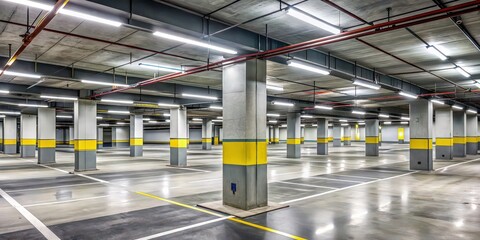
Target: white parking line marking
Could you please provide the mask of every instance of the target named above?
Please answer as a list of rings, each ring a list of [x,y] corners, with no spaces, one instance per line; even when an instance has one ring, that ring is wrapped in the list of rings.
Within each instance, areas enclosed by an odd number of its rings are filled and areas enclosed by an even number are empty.
[[[339,176],[348,177],[357,178],[368,179],[373,180],[377,180],[382,178],[365,177],[363,176],[346,175],[339,174],[333,173],[335,174],[330,174],[328,175]]]
[[[104,195],[102,196],[91,197],[83,198],[73,199],[69,200],[61,201],[43,202],[43,203],[32,204],[24,205],[24,207],[29,207],[42,206],[47,205],[60,204],[64,203],[75,202],[87,200],[102,198],[108,197],[110,195]]]
[[[331,187],[321,186],[308,184],[296,183],[289,182],[283,181],[277,181],[280,183],[289,184],[303,186],[318,188],[333,189],[339,189],[337,188]]]
[[[347,180],[341,179],[329,178],[325,177],[311,176],[308,178],[321,179],[336,181],[346,182],[357,183],[363,183],[363,181],[361,181]]]
[[[43,190],[50,189],[61,188],[70,187],[83,186],[87,185],[100,184],[97,182],[89,182],[91,183],[74,184],[62,185],[49,187],[33,188],[22,189],[14,190],[10,190],[5,192],[12,193],[17,192],[32,191]]]
[[[449,168],[464,164],[480,160],[480,158],[476,158],[478,159],[475,159],[467,161],[454,164],[440,168],[439,168],[434,171],[439,171],[443,172],[449,169]]]

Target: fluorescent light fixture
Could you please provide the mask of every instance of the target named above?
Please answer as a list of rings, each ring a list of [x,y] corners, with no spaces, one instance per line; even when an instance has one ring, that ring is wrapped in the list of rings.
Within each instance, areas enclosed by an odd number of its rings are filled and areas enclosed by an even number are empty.
[[[20,112],[6,111],[0,111],[0,114],[13,115],[20,115],[21,113]]]
[[[469,78],[471,75],[464,70],[464,69],[459,66],[455,67],[455,70],[464,76],[464,77]]]
[[[51,99],[66,100],[74,101],[79,99],[75,97],[67,97],[57,96],[45,95],[41,95],[40,98]]]
[[[439,51],[435,46],[431,45],[426,47],[428,51],[432,54],[436,56],[442,60],[446,60],[447,58],[444,54]]]
[[[279,121],[275,120],[269,120],[268,123],[277,123]]]
[[[172,115],[169,113],[163,113],[163,116],[170,117]]]
[[[161,103],[158,103],[158,106],[165,107],[172,107],[172,108],[176,107],[180,107],[180,105],[176,104]]]
[[[398,95],[400,95],[410,98],[414,99],[418,98],[418,95],[413,94],[402,91],[398,93],[400,94]]]
[[[318,124],[312,124],[313,127],[318,127]]]
[[[348,120],[342,119],[340,119],[339,122],[348,122]]]
[[[223,122],[223,120],[219,119],[213,119],[212,122]]]
[[[134,102],[130,100],[123,100],[107,99],[101,99],[101,102],[115,103],[126,104],[133,104]]]
[[[365,125],[365,122],[359,122],[358,125]]]
[[[407,125],[410,123],[408,122],[400,122],[400,124]]]
[[[192,118],[192,121],[202,121],[202,119],[198,118]]]
[[[57,115],[56,118],[60,118],[69,119],[73,118],[73,116],[67,115]]]
[[[143,68],[159,71],[168,72],[176,73],[183,72],[183,70],[182,69],[178,69],[164,66],[160,66],[147,64],[143,63],[139,63],[138,65]]]
[[[379,114],[378,116],[382,118],[389,118],[391,117],[387,114]]]
[[[103,119],[103,117],[99,116],[97,116],[96,119]]]
[[[362,80],[358,79],[354,79],[353,84],[355,85],[364,87],[376,90],[378,90],[382,87],[381,86],[372,82]]]
[[[330,74],[330,70],[327,69],[322,67],[311,64],[304,62],[296,60],[290,60],[288,61],[287,62],[288,66],[294,67],[309,71],[317,73],[324,75],[328,75]]]
[[[92,84],[99,85],[108,86],[121,87],[126,88],[130,86],[126,84],[115,83],[103,82],[97,81],[85,80],[81,80],[82,83]]]
[[[114,114],[130,114],[130,111],[126,111],[114,110],[109,110],[106,112]]]
[[[221,106],[211,106],[208,108],[213,109],[221,110],[224,108]]]
[[[169,39],[171,40],[193,45],[210,49],[231,54],[237,54],[237,51],[230,49],[214,45],[201,41],[199,41],[170,34],[158,31],[157,31],[152,34],[154,35],[163,38]]]
[[[170,120],[168,119],[166,119],[165,122],[170,123]]]
[[[10,71],[4,71],[4,74],[10,76],[22,77],[29,78],[33,78],[37,79],[41,78],[41,75],[32,74],[22,73]]]
[[[266,116],[271,117],[280,117],[280,114],[272,113],[267,113]]]
[[[349,126],[349,124],[348,123],[345,123],[341,124],[341,126]]]
[[[339,34],[341,31],[341,29],[330,25],[324,22],[309,16],[291,7],[286,10],[287,14],[300,20],[307,23],[327,31],[334,34]]]
[[[152,119],[148,118],[143,118],[143,121],[150,121]]]
[[[302,115],[299,117],[304,118],[313,118],[313,116],[311,115]]]
[[[223,116],[218,116],[217,119],[223,119]]]
[[[287,124],[284,124],[279,127],[287,127]]]
[[[385,125],[389,125],[393,123],[391,121],[387,121],[382,123]]]
[[[183,93],[182,96],[187,97],[197,98],[204,99],[214,100],[218,100],[218,98],[213,96],[199,95],[195,94]]]
[[[363,111],[354,110],[353,109],[352,114],[364,115],[367,113]]]
[[[45,108],[49,106],[45,105],[33,104],[18,104],[18,106],[25,107],[41,107]]]
[[[109,124],[103,123],[101,124],[98,125],[100,126],[109,126]]]
[[[401,117],[402,120],[408,120],[409,122],[410,118],[408,117]]]
[[[123,122],[117,122],[118,125],[125,125],[129,123]]]
[[[334,108],[330,106],[320,105],[315,105],[315,108],[320,109],[328,110],[332,110]]]
[[[292,107],[294,106],[294,103],[282,102],[276,101],[272,101],[272,104],[275,105],[285,106]]]
[[[0,90],[0,94],[8,94],[11,92],[8,90]]]
[[[282,91],[284,90],[282,86],[267,85],[266,84],[266,88],[271,90],[278,91]]]
[[[453,105],[452,108],[459,109],[459,110],[463,110],[463,107],[459,105]]]
[[[429,100],[433,103],[440,104],[440,105],[444,105],[445,103],[442,101],[434,99]]]
[[[148,121],[148,123],[158,123],[158,121],[153,120],[149,120],[151,121]]]
[[[468,109],[467,112],[475,114],[479,113],[477,111],[472,109]]]

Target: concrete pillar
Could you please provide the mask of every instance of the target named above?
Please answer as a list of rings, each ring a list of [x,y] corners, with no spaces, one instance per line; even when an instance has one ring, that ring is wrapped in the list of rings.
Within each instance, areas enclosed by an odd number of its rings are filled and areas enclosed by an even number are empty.
[[[467,134],[466,141],[466,154],[471,155],[476,155],[478,150],[478,146],[477,137],[476,137],[478,129],[478,125],[477,114],[467,114],[466,117],[466,136]]]
[[[212,123],[211,119],[205,118],[202,121],[202,149],[205,150],[211,150],[212,146],[212,139],[211,141],[212,135]]]
[[[214,126],[214,145],[219,145],[220,143],[220,126]]]
[[[279,144],[280,140],[280,131],[279,126],[274,126],[273,129],[273,135],[274,135],[273,139],[273,143],[275,144]]]
[[[96,117],[97,113],[97,106],[95,101],[85,100],[78,100],[74,102],[74,141],[75,163],[75,171],[79,171],[96,170],[96,165],[97,133],[97,121]]]
[[[340,147],[342,143],[342,129],[340,124],[338,123],[334,123],[333,126],[332,135],[333,133],[333,147]]]
[[[55,153],[56,143],[56,113],[54,108],[38,108],[38,163],[41,164],[55,163],[56,159]]]
[[[16,154],[17,152],[17,117],[10,117],[8,116],[4,118],[4,153],[7,154]]]
[[[4,151],[4,132],[3,130],[4,122],[3,120],[0,124],[0,151]]]
[[[466,115],[464,111],[454,111],[453,114],[453,156],[456,157],[465,157],[466,155]]]
[[[31,157],[35,157],[36,150],[37,136],[36,125],[37,127],[37,116],[33,115],[22,114],[20,118],[20,157],[24,158]]]
[[[301,145],[300,147],[301,141],[301,124],[300,113],[287,113],[287,158],[300,158],[301,156]]]
[[[351,144],[351,127],[349,124],[347,127],[346,125],[343,129],[344,132],[343,143],[344,146],[350,146]]]
[[[365,134],[366,152],[366,156],[379,156],[379,121],[380,120],[376,119],[365,120]]]
[[[478,141],[477,147],[479,151],[480,149],[480,127],[478,127],[477,132],[477,143]],[[480,120],[477,122],[478,126],[480,126]]]
[[[223,204],[245,210],[266,206],[268,202],[267,175],[267,143],[265,138],[266,134],[266,61],[255,59],[223,68],[223,112],[224,116],[223,127]]]
[[[130,118],[130,156],[133,157],[143,156],[143,115],[131,115]]]
[[[305,140],[305,127],[302,127],[301,125],[300,134],[301,137],[300,138],[300,143],[303,144],[304,144]]]
[[[328,120],[323,118],[317,120],[317,155],[328,155]]]
[[[431,101],[424,99],[419,99],[409,104],[410,105],[410,170],[426,170],[428,171],[433,170],[433,152],[432,147],[433,125],[433,107]]]
[[[188,117],[187,115],[186,125],[186,129],[187,145],[187,149],[189,148],[190,142],[190,136],[189,134],[190,130],[190,126],[188,122]]]
[[[170,166],[187,166],[187,129],[186,131],[187,113],[186,108],[174,108],[170,109],[170,119]]]
[[[273,126],[268,126],[268,133],[269,139],[268,137],[268,142],[273,144],[274,143],[274,139]]]
[[[69,126],[69,130],[68,128],[69,133],[68,136],[69,136],[68,143],[69,147],[74,148],[74,143],[75,137],[74,130],[74,126]]]
[[[130,136],[129,127],[123,126],[119,126],[115,127],[112,127],[112,147],[122,148],[129,147],[130,139],[129,141]]]
[[[103,147],[103,129],[102,127],[98,127],[97,130],[97,149],[102,149]]]
[[[453,110],[449,107],[447,108],[440,108],[435,110],[435,151],[436,159],[453,159]]]

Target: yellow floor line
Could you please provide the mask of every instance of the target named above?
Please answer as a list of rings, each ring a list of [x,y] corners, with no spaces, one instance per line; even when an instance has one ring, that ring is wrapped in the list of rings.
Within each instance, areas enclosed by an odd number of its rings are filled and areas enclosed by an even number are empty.
[[[266,231],[274,233],[297,240],[307,240],[304,238],[300,237],[290,234],[277,230],[267,227],[249,222],[246,221],[235,217],[231,217],[233,218],[228,218],[228,220],[249,226],[255,228]],[[179,206],[206,213],[212,215],[219,217],[223,217],[225,216],[214,212],[188,205],[167,199],[143,192],[134,192],[136,193],[144,196],[163,201]]]

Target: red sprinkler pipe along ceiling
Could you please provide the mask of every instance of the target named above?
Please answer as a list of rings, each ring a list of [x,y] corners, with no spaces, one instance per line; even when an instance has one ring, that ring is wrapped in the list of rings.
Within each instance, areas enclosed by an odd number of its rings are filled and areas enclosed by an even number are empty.
[[[115,89],[90,96],[92,98],[94,98],[142,86],[164,81],[205,71],[223,66],[241,62],[252,59],[259,58],[265,59],[276,56],[318,47],[322,45],[343,41],[350,39],[391,31],[411,26],[459,15],[479,10],[480,0],[476,0],[446,8],[431,11],[383,23],[376,24],[330,36],[325,37],[270,50],[263,52],[242,55],[187,70],[183,72],[168,74],[163,76],[142,81],[129,87]]]

